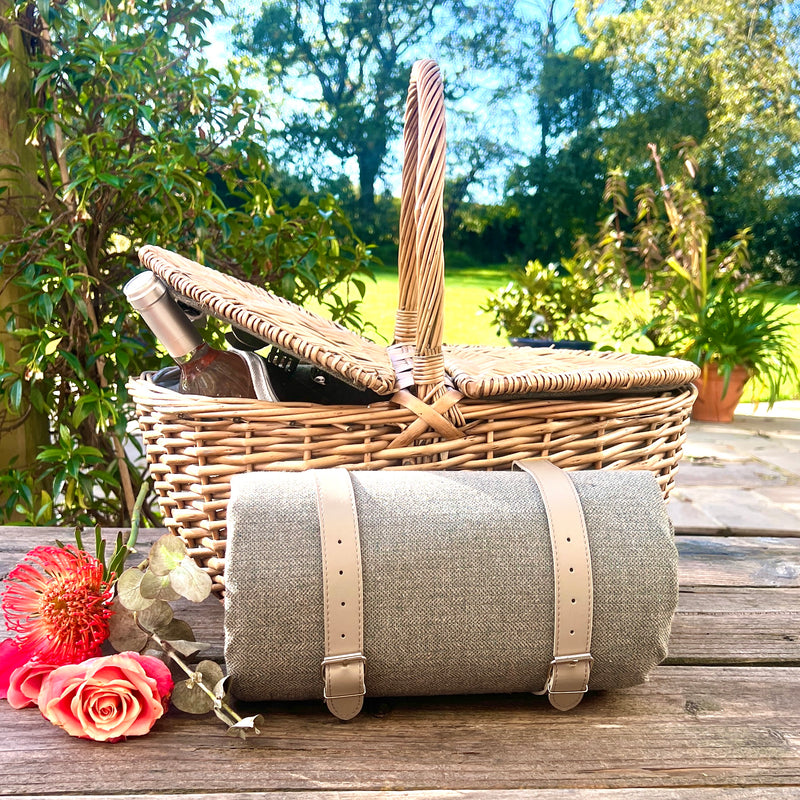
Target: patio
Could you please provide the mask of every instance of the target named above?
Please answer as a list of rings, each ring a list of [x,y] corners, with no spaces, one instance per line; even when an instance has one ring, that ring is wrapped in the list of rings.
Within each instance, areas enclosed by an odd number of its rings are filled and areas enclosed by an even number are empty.
[[[642,686],[620,692],[589,695],[573,712],[557,713],[543,698],[526,695],[369,700],[360,718],[343,725],[329,715],[322,703],[276,704],[265,707],[265,735],[245,742],[228,737],[214,715],[198,718],[172,711],[149,736],[108,747],[72,739],[43,721],[35,708],[17,712],[0,703],[0,795],[34,798],[131,796],[256,798],[432,800],[442,798],[618,798],[622,800],[708,800],[725,797],[787,800],[800,794],[800,464],[800,402],[779,405],[772,413],[740,414],[731,426],[692,423],[671,511],[676,526],[681,593],[668,658]],[[0,528],[0,575],[6,572],[28,549],[60,535],[56,529]],[[183,613],[200,639],[214,644],[211,657],[222,658],[222,607],[213,599]]]

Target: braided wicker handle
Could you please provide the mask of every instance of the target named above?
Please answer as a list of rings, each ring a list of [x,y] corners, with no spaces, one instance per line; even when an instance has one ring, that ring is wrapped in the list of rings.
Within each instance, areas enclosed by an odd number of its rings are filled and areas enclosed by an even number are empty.
[[[445,118],[442,77],[436,62],[422,59],[414,64],[409,85],[404,124],[404,159],[403,163],[398,267],[399,271],[399,299],[394,341],[398,344],[415,344],[413,376],[419,397],[431,404],[446,392],[442,351],[444,283],[443,227],[443,197],[445,166]]]

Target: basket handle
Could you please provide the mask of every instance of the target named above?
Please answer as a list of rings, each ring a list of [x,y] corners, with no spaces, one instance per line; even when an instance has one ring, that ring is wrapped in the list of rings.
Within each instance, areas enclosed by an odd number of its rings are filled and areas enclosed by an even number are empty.
[[[419,60],[413,65],[407,97],[404,125],[404,152],[402,179],[398,265],[399,275],[399,299],[395,327],[395,344],[414,345],[413,378],[419,397],[428,403],[433,403],[447,392],[442,351],[444,284],[443,228],[443,197],[445,166],[445,117],[442,76],[435,60]],[[460,413],[453,407],[446,413],[456,424],[463,423]]]

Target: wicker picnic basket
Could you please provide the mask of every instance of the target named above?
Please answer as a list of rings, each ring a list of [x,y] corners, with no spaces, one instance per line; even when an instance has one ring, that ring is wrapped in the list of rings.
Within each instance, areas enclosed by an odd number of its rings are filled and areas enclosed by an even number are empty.
[[[420,61],[412,71],[405,120],[399,263],[399,298],[394,345],[386,348],[257,287],[157,247],[145,246],[139,252],[141,263],[163,279],[178,298],[356,387],[381,395],[366,405],[326,405],[184,395],[156,385],[147,374],[129,383],[166,526],[186,541],[194,558],[213,576],[216,591],[224,591],[226,516],[231,474],[260,470],[300,470],[341,466],[355,470],[415,470],[426,469],[509,470],[516,459],[544,457],[567,469],[636,469],[654,472],[666,498],[672,486],[696,392],[691,382],[700,371],[689,362],[631,354],[509,347],[443,346],[444,261],[443,257],[444,111],[440,72],[433,61]]]

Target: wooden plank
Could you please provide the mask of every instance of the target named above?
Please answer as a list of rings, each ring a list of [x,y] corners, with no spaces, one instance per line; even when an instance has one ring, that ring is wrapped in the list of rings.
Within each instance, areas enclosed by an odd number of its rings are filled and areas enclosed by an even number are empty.
[[[676,543],[679,554],[679,582],[681,586],[735,586],[758,587],[800,587],[800,538],[676,536]]]
[[[161,720],[153,734],[111,747],[74,740],[42,720],[37,710],[15,711],[0,703],[0,794],[50,795],[80,791],[85,794],[152,793],[203,794],[268,791],[292,791],[520,789],[731,786],[800,786],[800,668],[660,667],[647,684],[624,691],[592,695],[570,713],[556,712],[543,698],[527,695],[407,699],[368,702],[367,711],[349,724],[340,724],[318,703],[274,704],[266,708],[265,737],[244,742],[229,738],[213,716],[194,719],[175,713]]]
[[[230,791],[220,794],[158,794],[136,795],[137,800],[218,800],[222,797],[232,800],[593,800],[797,800],[798,792],[797,787],[743,787],[738,785],[729,787],[673,789],[669,788],[641,789],[564,789],[542,790],[538,789],[478,790],[367,791],[343,792],[336,791],[286,792],[244,792]],[[70,800],[119,800],[120,794],[86,795],[69,795]],[[25,795],[25,800],[62,800],[65,795]]]
[[[673,626],[668,663],[678,665],[800,665],[800,591],[791,573],[800,569],[800,554],[797,540],[737,538],[678,537],[682,586],[678,611]],[[212,644],[203,656],[222,661],[223,607],[215,597],[199,605],[183,601],[174,604],[176,616],[190,623],[198,640]],[[25,530],[27,541],[14,545],[7,528],[0,530],[0,574],[11,567],[28,548],[63,534],[56,529],[32,533],[30,529],[10,529],[15,535]],[[143,554],[147,544],[161,532],[152,530],[143,532]],[[769,588],[782,581],[790,584],[789,588]]]
[[[800,666],[800,589],[761,589],[714,587],[693,587],[681,590],[678,609],[673,624],[667,663],[674,665],[751,665]],[[186,621],[192,626],[197,640],[210,644],[210,648],[203,652],[203,657],[223,661],[223,605],[215,598],[210,598],[200,605],[182,601],[173,604],[177,617]]]
[[[713,587],[683,587],[680,593],[678,609],[673,622],[667,664],[682,665],[746,665],[750,664],[796,666],[800,665],[800,589],[781,589]]]
[[[767,537],[678,535],[676,541],[680,556],[679,579],[682,586],[710,585],[715,586],[800,587],[800,537]],[[0,577],[9,571],[26,552],[37,545],[50,544],[57,538],[66,541],[71,541],[71,533],[62,528],[31,528],[0,526]],[[163,529],[144,529],[140,537],[139,552],[143,558],[150,543],[163,533]],[[111,529],[106,536],[116,535],[116,529]],[[130,563],[138,563],[135,556]]]

